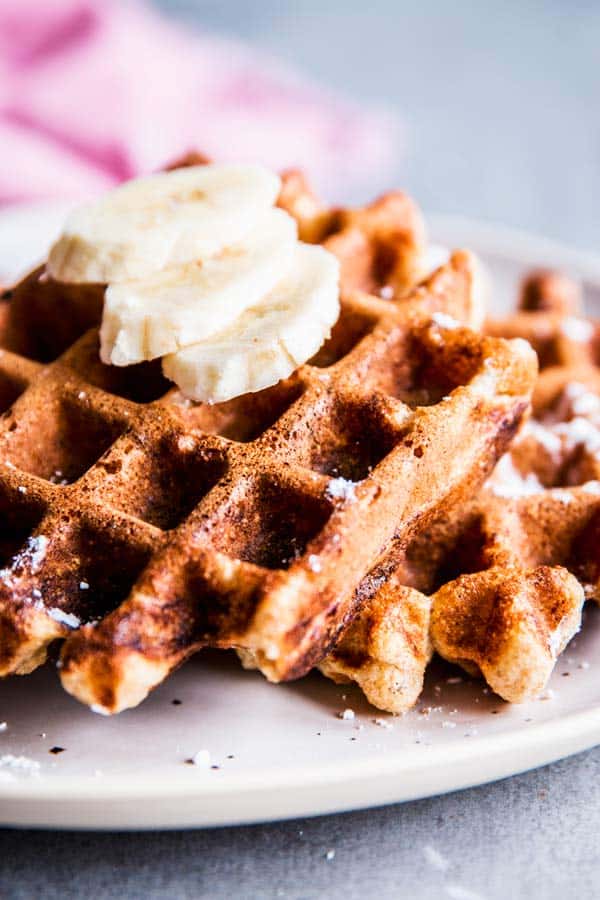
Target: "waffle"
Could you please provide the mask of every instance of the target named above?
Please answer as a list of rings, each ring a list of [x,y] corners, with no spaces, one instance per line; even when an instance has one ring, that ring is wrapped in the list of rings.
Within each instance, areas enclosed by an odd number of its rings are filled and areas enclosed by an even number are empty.
[[[472,674],[481,674],[500,696],[515,703],[541,694],[560,652],[579,628],[584,598],[600,599],[600,373],[596,366],[596,324],[581,317],[579,286],[557,272],[533,272],[524,282],[517,314],[487,324],[494,335],[526,336],[538,350],[542,369],[533,394],[532,415],[476,499],[454,511],[447,510],[443,519],[416,536],[392,578],[382,586],[371,607],[367,604],[320,669],[335,680],[349,678],[361,685],[368,674],[366,694],[375,705],[393,712],[404,712],[418,697],[428,659],[427,639],[439,654]],[[397,675],[394,690],[390,690],[391,665]],[[413,626],[408,641],[405,625],[407,617]]]
[[[526,410],[535,370],[534,356],[524,343],[479,336],[448,317],[470,322],[476,308],[471,257],[460,251],[425,282],[407,291],[408,276],[394,275],[393,302],[352,288],[350,270],[345,274],[341,316],[329,340],[311,362],[274,388],[212,407],[189,403],[151,363],[121,369],[100,364],[97,327],[102,305],[102,286],[59,286],[38,269],[3,295],[0,310],[0,381],[5,412],[0,421],[0,507],[3,513],[2,547],[6,564],[0,575],[0,672],[26,674],[45,659],[50,642],[65,638],[59,663],[64,688],[100,712],[114,712],[136,704],[178,664],[203,646],[246,648],[267,677],[275,681],[299,677],[324,658],[343,627],[372,595],[412,537],[447,505],[472,495],[506,447]],[[384,288],[393,273],[416,271],[419,241],[406,238],[392,268],[381,267],[378,241],[392,215],[377,206],[328,226],[328,237],[342,261],[352,258],[357,229],[376,245],[357,275],[360,287]],[[406,217],[407,205],[393,204],[395,219]]]
[[[315,196],[301,171],[290,170],[282,174],[282,189],[278,204],[297,220],[300,239],[310,243],[321,243],[341,260],[341,289],[359,290],[389,299],[398,299],[407,293],[422,276],[422,261],[426,241],[424,223],[420,212],[410,197],[399,191],[390,191],[362,209],[328,208]]]
[[[426,668],[433,655],[433,646],[430,635],[431,599],[419,591],[401,583],[402,571],[400,565],[384,582],[372,598],[365,603],[328,656],[318,666],[323,675],[340,684],[354,682],[360,687],[371,704],[377,708],[398,714],[404,713],[414,705],[422,691]]]
[[[523,284],[517,312],[507,317],[487,320],[486,329],[487,334],[509,337],[522,337],[529,341],[536,351],[541,369],[557,366],[580,366],[584,364],[594,367],[600,357],[600,323],[583,317],[581,292],[578,284],[561,273],[549,270],[537,270],[532,272]]]

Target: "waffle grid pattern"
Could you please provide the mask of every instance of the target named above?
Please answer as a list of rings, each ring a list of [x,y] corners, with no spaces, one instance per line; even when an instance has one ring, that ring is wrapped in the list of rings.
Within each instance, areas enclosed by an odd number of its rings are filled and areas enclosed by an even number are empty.
[[[4,523],[0,542],[4,557],[0,585],[1,672],[28,672],[45,658],[49,642],[65,636],[60,666],[64,687],[103,712],[132,706],[190,653],[204,645],[249,648],[265,674],[276,681],[301,675],[324,656],[361,598],[360,584],[393,544],[399,554],[413,532],[450,499],[475,490],[511,438],[526,407],[535,365],[526,349],[435,320],[436,311],[468,320],[472,299],[472,271],[468,254],[460,253],[406,299],[391,303],[359,292],[344,292],[342,315],[328,344],[290,379],[266,391],[213,407],[189,405],[152,364],[121,370],[101,365],[98,355],[99,288],[71,289],[51,283],[40,269],[3,296],[1,312],[0,396],[5,404],[0,424],[0,506]],[[458,434],[463,448],[454,453]]]

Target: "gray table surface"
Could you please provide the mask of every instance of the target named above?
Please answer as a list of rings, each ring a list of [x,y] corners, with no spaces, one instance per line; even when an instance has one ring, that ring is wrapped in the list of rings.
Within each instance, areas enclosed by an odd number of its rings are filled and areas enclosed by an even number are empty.
[[[600,236],[600,76],[600,6],[592,0],[507,0],[503,3],[422,0],[418,3],[341,0],[226,2],[222,0],[162,0],[161,5],[178,16],[245,38],[300,65],[315,76],[365,101],[383,101],[399,111],[406,121],[405,156],[398,162],[396,182],[414,193],[425,208],[493,220],[541,232],[579,246],[597,248]],[[586,898],[600,895],[600,748],[525,775],[451,795],[393,807],[305,821],[207,831],[148,834],[79,834],[0,831],[0,896],[10,898],[54,897],[201,898],[444,898],[463,900],[511,898]],[[373,189],[384,188],[373,175]]]

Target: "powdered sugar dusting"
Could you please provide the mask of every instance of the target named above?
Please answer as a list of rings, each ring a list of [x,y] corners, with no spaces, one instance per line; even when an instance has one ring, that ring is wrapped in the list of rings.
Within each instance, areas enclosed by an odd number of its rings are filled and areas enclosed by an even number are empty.
[[[48,615],[58,623],[66,625],[71,628],[74,629],[78,628],[81,624],[79,617],[74,614],[66,612],[57,607],[47,608]]]
[[[316,574],[320,573],[322,569],[321,560],[314,554],[310,554],[307,561],[309,569]]]
[[[330,480],[326,489],[326,495],[332,499],[348,501],[352,501],[356,499],[354,483],[346,479],[339,477]]]
[[[554,433],[559,436],[565,438],[565,449],[569,452],[573,451],[576,447],[581,446],[589,455],[597,455],[600,451],[600,430],[591,422],[586,418],[578,416],[567,422],[560,423],[554,426]]]
[[[386,719],[380,718],[373,719],[373,723],[379,727],[383,728],[387,730],[393,730],[393,724]]]
[[[587,320],[575,317],[566,317],[561,324],[561,330],[564,335],[571,340],[582,343],[591,339],[594,333],[594,326]]]
[[[550,632],[548,640],[550,650],[553,658],[556,658],[560,652],[564,641],[564,635],[562,629],[559,627]]]
[[[455,329],[460,327],[460,322],[448,314],[441,312],[435,312],[431,317],[433,322],[434,322],[438,325],[447,329]]]
[[[24,774],[31,775],[39,774],[40,767],[40,763],[26,756],[16,756],[12,754],[6,754],[0,757],[0,769],[13,771],[17,771]]]
[[[523,427],[520,434],[519,440],[528,438],[529,437],[535,440],[539,444],[553,457],[560,453],[562,446],[561,440],[548,426],[544,425],[537,421],[532,419],[527,422]]]
[[[195,766],[202,768],[209,768],[211,761],[209,750],[203,749],[196,752],[191,758],[191,763]]]
[[[489,487],[495,495],[507,498],[516,498],[528,495],[537,494],[543,491],[544,487],[535,474],[530,472],[525,475],[518,471],[513,462],[511,454],[507,453],[499,461],[493,474],[487,483]]]
[[[0,572],[0,579],[9,586],[13,583],[14,575],[23,569],[27,570],[32,574],[37,573],[45,557],[48,543],[48,538],[42,535],[36,537],[30,536],[27,540],[23,549],[18,552],[13,559],[10,567],[1,569]]]
[[[567,384],[564,390],[563,395],[564,402],[569,404],[573,414],[577,416],[583,416],[593,421],[600,426],[600,397],[588,389],[585,385],[575,381]]]

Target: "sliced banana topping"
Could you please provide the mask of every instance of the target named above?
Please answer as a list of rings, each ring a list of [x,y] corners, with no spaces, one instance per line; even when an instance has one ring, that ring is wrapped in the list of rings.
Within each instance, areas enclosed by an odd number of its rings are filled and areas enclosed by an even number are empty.
[[[164,373],[192,400],[218,403],[269,386],[286,377],[313,356],[329,335],[339,313],[339,263],[334,255],[322,248],[298,242],[296,221],[283,210],[273,208],[281,186],[277,176],[257,166],[205,165],[163,173],[127,183],[99,201],[77,210],[68,220],[64,232],[51,250],[46,270],[53,279],[64,282],[106,284],[101,334],[101,358],[104,363],[122,366],[162,357]]]
[[[139,178],[126,183],[95,202],[75,210],[68,218],[62,235],[50,250],[47,268],[51,277],[58,281],[81,283],[112,283],[145,278],[168,267],[177,266],[215,255],[225,247],[243,240],[255,226],[259,215],[275,203],[281,186],[278,176],[259,166],[209,165],[190,167]]]
[[[176,382],[184,394],[192,399],[213,403],[221,402],[244,393],[258,391],[286,377],[316,353],[339,313],[338,287],[339,267],[336,258],[322,247],[297,243],[292,266],[286,278],[262,301],[248,309],[227,328],[206,340],[164,358],[163,369],[166,377]]]
[[[168,269],[144,280],[110,285],[106,290],[101,335],[101,357],[103,362],[123,366],[166,355],[215,334],[231,323],[245,309],[257,303],[270,293],[290,266],[297,239],[297,222],[281,210],[271,209],[261,215],[252,234],[240,243],[225,247],[215,256],[179,267]]]

